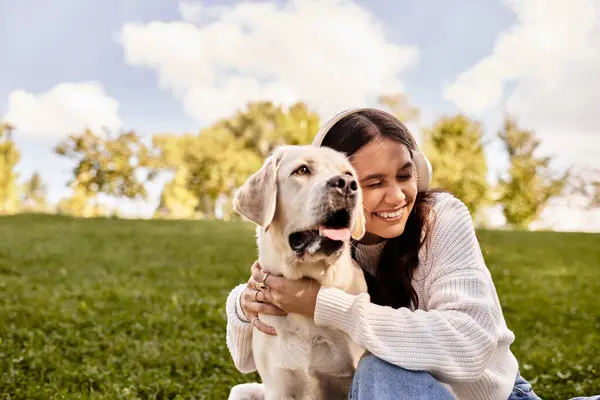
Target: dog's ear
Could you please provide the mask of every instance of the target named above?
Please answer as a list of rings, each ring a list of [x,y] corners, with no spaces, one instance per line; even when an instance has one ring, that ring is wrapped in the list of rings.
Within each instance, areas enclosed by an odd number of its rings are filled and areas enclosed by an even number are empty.
[[[276,151],[266,159],[259,171],[250,176],[241,188],[236,192],[233,202],[233,207],[234,211],[262,227],[266,231],[270,225],[275,215],[277,196],[277,172],[282,156],[282,151]]]
[[[351,231],[351,235],[354,240],[359,240],[365,235],[366,231],[366,220],[364,215],[364,211],[362,206],[362,202],[359,202],[359,207],[357,207],[353,217],[353,223]]]

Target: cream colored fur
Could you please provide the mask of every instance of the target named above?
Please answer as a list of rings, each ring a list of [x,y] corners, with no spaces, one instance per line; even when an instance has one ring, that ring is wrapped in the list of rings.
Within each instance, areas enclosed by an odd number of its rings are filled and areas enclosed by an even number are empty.
[[[289,279],[312,278],[323,285],[336,287],[352,294],[366,292],[367,286],[361,269],[351,257],[350,243],[346,242],[338,253],[326,256],[309,247],[301,258],[291,249],[288,239],[290,233],[317,228],[332,205],[331,189],[326,183],[332,177],[348,173],[356,177],[356,173],[344,155],[328,148],[313,146],[284,146],[275,150],[259,171],[249,178],[234,198],[234,209],[240,214],[256,223],[260,264],[274,275],[281,275]],[[364,351],[343,332],[315,325],[312,319],[296,314],[285,316],[259,315],[261,321],[276,328],[278,336],[266,335],[254,327],[252,338],[253,357],[263,384],[244,384],[233,387],[229,399],[347,399],[352,378],[357,364]],[[359,187],[356,203],[351,211],[352,237],[360,239],[365,231],[361,196]],[[292,174],[303,162],[311,166],[311,175],[299,176]]]

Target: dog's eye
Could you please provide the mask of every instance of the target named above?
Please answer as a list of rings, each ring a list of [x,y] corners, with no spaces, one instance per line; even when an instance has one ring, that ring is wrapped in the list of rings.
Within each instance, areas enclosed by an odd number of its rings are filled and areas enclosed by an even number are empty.
[[[298,167],[293,173],[293,174],[302,176],[303,175],[311,174],[309,173],[311,172],[310,169],[306,166],[305,165]]]

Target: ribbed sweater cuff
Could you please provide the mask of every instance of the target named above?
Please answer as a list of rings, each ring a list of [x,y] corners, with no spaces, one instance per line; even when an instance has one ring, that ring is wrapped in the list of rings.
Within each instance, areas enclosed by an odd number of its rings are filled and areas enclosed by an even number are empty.
[[[317,298],[314,317],[315,324],[329,327],[339,329],[348,333],[354,330],[353,315],[352,308],[356,300],[359,296],[349,294],[339,289],[331,287],[326,287],[322,286],[319,291]]]
[[[233,289],[231,295],[227,298],[226,305],[226,311],[232,322],[238,322],[246,324],[249,324],[249,322],[246,318],[244,313],[241,307],[240,301],[242,293],[246,287],[246,284],[240,284]]]

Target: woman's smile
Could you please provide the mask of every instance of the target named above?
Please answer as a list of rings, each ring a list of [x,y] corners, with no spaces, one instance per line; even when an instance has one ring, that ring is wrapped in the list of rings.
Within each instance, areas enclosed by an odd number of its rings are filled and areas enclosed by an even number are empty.
[[[396,222],[401,220],[404,214],[404,209],[405,211],[406,206],[393,210],[390,210],[373,212],[372,215],[386,222],[391,223]]]

